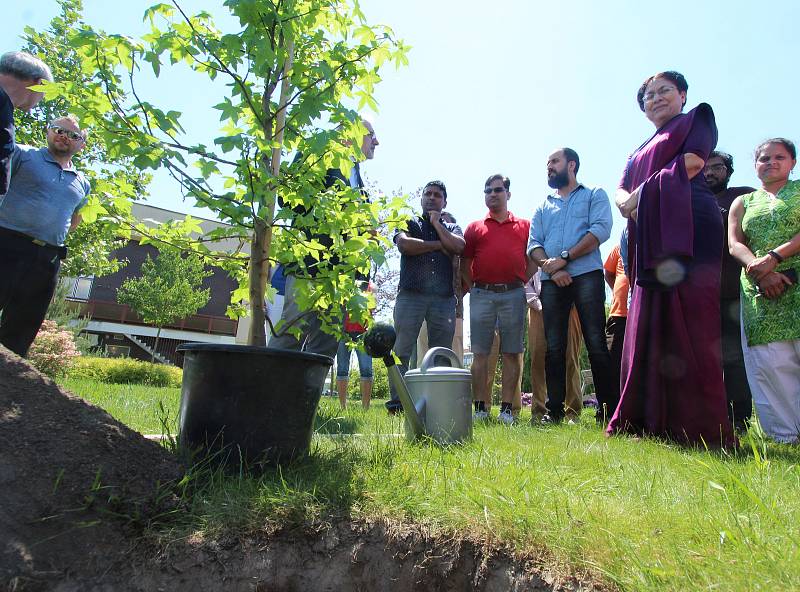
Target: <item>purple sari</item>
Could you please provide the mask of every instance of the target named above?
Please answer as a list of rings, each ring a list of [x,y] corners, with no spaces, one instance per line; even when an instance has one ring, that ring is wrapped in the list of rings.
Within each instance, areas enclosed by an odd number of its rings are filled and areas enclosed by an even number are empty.
[[[723,226],[719,208],[701,173],[689,180],[683,154],[692,153],[706,160],[716,144],[717,131],[711,106],[702,103],[690,112],[676,116],[661,128],[631,156],[620,186],[630,192],[643,183],[636,223],[629,221],[629,266],[633,288],[622,355],[620,402],[608,426],[608,433],[624,432],[662,437],[688,444],[705,444],[712,447],[735,444],[726,409],[726,399],[722,375],[720,318],[719,311],[720,269],[723,244]]]

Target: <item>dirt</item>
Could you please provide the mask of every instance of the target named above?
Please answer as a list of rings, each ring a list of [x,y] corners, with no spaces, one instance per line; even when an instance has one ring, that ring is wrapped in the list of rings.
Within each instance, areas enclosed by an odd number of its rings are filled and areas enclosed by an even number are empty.
[[[120,423],[102,410],[67,392],[0,346],[0,590],[29,591],[143,591],[198,592],[222,590],[264,592],[337,591],[574,590],[600,590],[604,588],[589,577],[577,578],[536,559],[515,555],[506,549],[469,540],[432,535],[420,526],[338,519],[333,521],[211,540],[194,539],[155,543],[146,528],[156,516],[163,523],[165,513],[181,511],[170,487],[182,474],[181,466],[170,452]]]

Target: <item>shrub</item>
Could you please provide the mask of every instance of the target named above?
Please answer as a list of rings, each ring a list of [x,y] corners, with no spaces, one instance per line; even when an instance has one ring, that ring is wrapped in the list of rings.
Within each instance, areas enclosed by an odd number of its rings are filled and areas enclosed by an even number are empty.
[[[373,387],[372,398],[377,399],[388,399],[390,395],[387,370],[382,360],[378,359],[373,359]],[[355,364],[355,368],[351,369],[348,386],[348,398],[360,399],[360,376],[357,364]]]
[[[67,373],[80,355],[75,343],[74,335],[71,331],[61,328],[53,320],[44,320],[28,353],[28,360],[41,372],[51,377],[56,377]]]
[[[80,378],[115,384],[139,384],[162,387],[181,387],[182,371],[178,368],[161,364],[157,364],[126,358],[104,358],[83,356],[69,373],[70,378]]]

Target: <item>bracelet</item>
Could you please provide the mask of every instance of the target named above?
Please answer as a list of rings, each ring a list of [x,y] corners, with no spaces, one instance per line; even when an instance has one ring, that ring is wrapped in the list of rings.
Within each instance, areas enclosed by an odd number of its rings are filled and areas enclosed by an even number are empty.
[[[774,250],[770,250],[767,254],[775,259],[778,263],[779,264],[784,262],[784,257],[783,257],[775,251]]]

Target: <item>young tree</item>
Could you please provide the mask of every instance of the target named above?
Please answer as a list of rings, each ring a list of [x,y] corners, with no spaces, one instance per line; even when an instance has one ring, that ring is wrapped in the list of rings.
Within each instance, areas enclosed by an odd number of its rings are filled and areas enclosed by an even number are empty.
[[[144,12],[152,30],[141,41],[84,28],[67,36],[81,60],[81,71],[93,77],[80,91],[91,95],[74,109],[86,123],[98,123],[98,132],[112,155],[130,158],[135,166],[153,169],[164,166],[179,183],[183,192],[233,226],[215,231],[205,239],[249,235],[250,256],[214,252],[204,243],[171,234],[169,241],[213,259],[241,281],[232,297],[234,304],[250,301],[252,318],[249,343],[265,344],[263,302],[271,262],[294,263],[307,275],[303,258],[311,254],[316,260],[316,289],[301,295],[300,306],[317,308],[332,333],[339,332],[343,305],[362,317],[367,300],[359,297],[355,271],[368,272],[371,260],[381,264],[389,241],[373,232],[382,222],[380,212],[387,212],[392,225],[402,220],[403,200],[379,198],[369,204],[353,188],[323,188],[327,169],[338,168],[348,175],[353,161],[361,158],[360,141],[366,131],[355,109],[378,108],[372,95],[384,63],[406,64],[405,48],[388,27],[368,25],[357,0],[225,0],[222,5],[239,21],[238,29],[223,33],[205,11],[190,17],[177,2],[157,4]],[[136,82],[143,66],[149,66],[157,78],[169,70],[166,65],[185,64],[202,80],[212,80],[211,91],[221,93],[215,108],[224,125],[218,134],[196,142],[183,128],[179,111],[158,108],[139,92]],[[64,80],[44,87],[48,96],[72,96],[78,90],[74,81]],[[329,249],[308,238],[301,230],[312,227],[333,237],[334,244]],[[144,240],[166,240],[159,232],[140,227]],[[302,205],[306,214],[293,214]]]
[[[141,276],[126,279],[117,292],[118,303],[129,305],[147,323],[157,326],[156,340],[153,350],[153,361],[158,347],[161,330],[165,324],[193,315],[209,301],[211,288],[199,289],[204,279],[213,273],[205,270],[201,258],[194,256],[183,256],[177,249],[163,247],[154,260],[148,255],[141,269]]]

